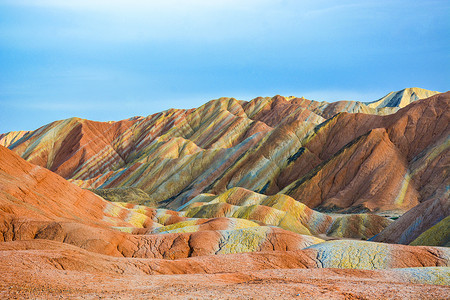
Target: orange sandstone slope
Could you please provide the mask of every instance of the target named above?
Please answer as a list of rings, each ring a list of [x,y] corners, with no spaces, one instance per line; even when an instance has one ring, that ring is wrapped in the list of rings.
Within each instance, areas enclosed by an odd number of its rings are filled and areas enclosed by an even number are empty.
[[[14,153],[0,145],[0,186],[2,209],[3,215],[20,216],[42,220],[65,219],[73,219],[77,218],[95,221],[99,221],[103,218],[102,209],[102,204],[106,204],[101,198],[85,190],[79,188],[69,183],[59,176],[50,172],[44,168],[28,163]]]
[[[117,226],[136,226],[133,217],[139,217],[139,215],[126,209],[105,200],[91,192],[80,188],[54,173],[42,167],[30,163],[24,160],[16,154],[0,145],[0,216],[4,224],[14,221],[28,221],[51,222],[55,221],[76,222],[104,227]]]
[[[440,94],[418,101],[414,91],[399,91],[402,105],[413,102],[394,114],[384,116],[363,114],[341,113],[325,119],[339,111],[380,113],[381,106],[373,109],[363,103],[358,103],[358,109],[351,105],[334,105],[292,97],[256,98],[249,102],[226,98],[211,101],[197,109],[185,110],[170,110],[144,118],[140,117],[122,121],[105,123],[76,119],[57,121],[28,134],[9,147],[29,161],[46,167],[84,188],[136,187],[142,189],[155,201],[171,209],[177,209],[201,193],[221,194],[234,187],[241,187],[267,195],[284,193],[312,208],[345,212],[360,211],[392,211],[403,212],[445,191],[445,163],[448,159],[449,113],[450,93]]]

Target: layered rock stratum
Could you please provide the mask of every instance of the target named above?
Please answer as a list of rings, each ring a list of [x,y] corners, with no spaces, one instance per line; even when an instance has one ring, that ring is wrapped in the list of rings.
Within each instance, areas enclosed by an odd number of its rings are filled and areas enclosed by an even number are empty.
[[[411,298],[445,298],[449,292],[450,259],[449,240],[450,92],[442,93],[413,88],[391,93],[374,102],[341,101],[329,103],[291,97],[256,98],[248,102],[231,98],[213,100],[198,108],[186,110],[172,109],[146,117],[136,117],[116,122],[98,122],[74,118],[53,122],[34,131],[0,134],[0,268],[5,279],[0,285],[2,297],[151,297],[255,297],[370,298],[397,297],[395,290]],[[247,293],[257,284],[258,292]]]

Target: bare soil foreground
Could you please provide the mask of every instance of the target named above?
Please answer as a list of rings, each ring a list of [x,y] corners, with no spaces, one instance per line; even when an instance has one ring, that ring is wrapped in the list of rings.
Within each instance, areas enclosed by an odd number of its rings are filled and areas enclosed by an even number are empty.
[[[444,267],[407,268],[383,270],[367,270],[327,268],[319,269],[278,269],[276,265],[270,265],[271,255],[282,255],[281,252],[259,252],[258,256],[267,260],[266,269],[254,270],[254,266],[248,263],[250,257],[256,254],[246,253],[199,257],[175,260],[165,265],[166,260],[116,257],[92,253],[70,245],[60,244],[55,242],[34,240],[3,243],[0,252],[0,271],[2,278],[0,285],[0,299],[143,299],[350,299],[448,299],[450,292],[450,286],[444,284],[449,281],[450,268]],[[221,272],[221,261],[234,260],[236,265],[241,265],[241,271]],[[171,275],[147,275],[154,266]],[[195,272],[202,274],[173,274],[177,272]],[[195,271],[196,267],[206,263],[207,267]],[[422,284],[426,281],[445,285]]]
[[[18,267],[14,269],[8,268],[9,275],[0,284],[1,290],[0,295],[2,299],[11,298],[47,299],[51,298],[86,299],[198,299],[310,299],[448,299],[450,292],[450,287],[409,283],[394,271],[381,270],[377,271],[367,270],[321,269],[284,269],[216,274],[158,275],[127,276],[59,270],[22,270]],[[6,271],[2,265],[2,273]]]

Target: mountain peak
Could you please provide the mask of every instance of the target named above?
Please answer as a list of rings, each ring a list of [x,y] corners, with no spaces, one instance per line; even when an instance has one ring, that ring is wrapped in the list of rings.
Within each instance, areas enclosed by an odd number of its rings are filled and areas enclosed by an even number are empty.
[[[372,108],[395,107],[402,108],[415,101],[421,99],[427,98],[439,93],[436,91],[432,91],[415,87],[410,88],[406,88],[402,90],[390,92],[390,93],[376,101],[366,103],[367,106]]]

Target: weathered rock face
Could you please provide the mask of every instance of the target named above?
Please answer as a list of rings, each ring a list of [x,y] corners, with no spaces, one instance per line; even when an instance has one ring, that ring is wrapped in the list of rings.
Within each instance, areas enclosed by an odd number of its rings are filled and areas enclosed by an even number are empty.
[[[133,187],[141,189],[154,201],[171,209],[176,209],[201,193],[220,194],[235,186],[268,195],[279,193],[288,195],[312,208],[342,212],[387,211],[403,212],[439,193],[443,194],[448,176],[442,176],[447,171],[442,161],[448,161],[449,125],[449,92],[418,101],[414,100],[433,94],[413,89],[407,89],[390,96],[372,108],[361,102],[322,103],[301,98],[276,96],[272,98],[257,98],[249,102],[226,98],[211,101],[197,109],[185,110],[170,110],[144,118],[138,117],[118,122],[96,122],[74,118],[55,122],[15,139],[10,148],[28,161],[46,167],[84,188],[110,188]],[[415,101],[394,114],[383,116],[386,112],[378,111],[388,106],[400,107]],[[355,114],[347,112],[375,113],[380,115]]]
[[[418,192],[411,186],[407,186],[405,191],[401,185],[408,170],[407,162],[389,138],[385,129],[377,128],[362,136],[346,146],[335,155],[324,162],[322,166],[313,170],[305,176],[286,187],[281,192],[297,199],[308,199],[304,203],[310,207],[318,207],[324,210],[341,210],[347,208],[346,211],[356,211],[360,210],[367,211],[407,209],[415,206],[418,202]]]
[[[439,199],[431,199],[417,206],[410,210],[376,236],[371,239],[374,241],[391,243],[404,244],[426,245],[443,246],[447,246],[450,241],[450,228],[444,224],[448,224],[448,216],[450,216],[450,203],[448,195]]]

